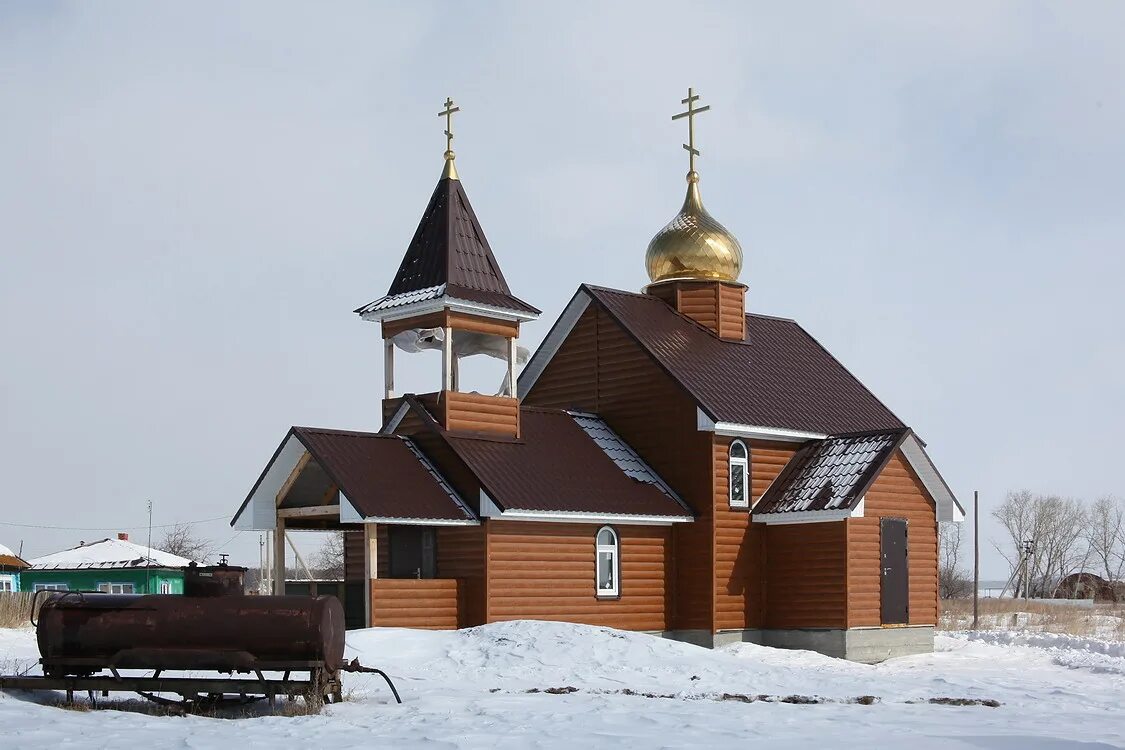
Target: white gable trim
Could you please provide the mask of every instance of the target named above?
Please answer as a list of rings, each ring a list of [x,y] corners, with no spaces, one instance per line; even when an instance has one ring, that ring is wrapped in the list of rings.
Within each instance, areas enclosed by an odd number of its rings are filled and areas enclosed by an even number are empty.
[[[404,398],[390,419],[380,432],[383,434],[393,434],[407,413],[410,407],[409,403]]]
[[[697,407],[697,427],[699,431],[713,432],[719,435],[790,442],[805,442],[809,440],[826,439],[828,434],[761,426],[747,425],[729,422],[717,422],[705,413],[701,408]]]
[[[590,303],[590,297],[585,291],[579,290],[568,304],[546,337],[523,369],[518,379],[518,394],[525,394],[529,392],[563,343],[567,338]]]
[[[539,522],[618,524],[619,525],[650,525],[669,526],[675,523],[690,522],[696,520],[691,516],[659,516],[586,512],[563,511],[516,510],[501,510],[482,488],[480,495],[481,517],[499,520],[513,520]]]
[[[248,503],[239,511],[232,522],[232,526],[238,530],[274,530],[276,526],[276,496],[306,451],[305,447],[297,437],[291,432],[265,471],[260,481],[253,491]]]
[[[911,432],[903,442],[900,448],[906,460],[935,502],[937,521],[942,522],[962,522],[965,517],[965,512],[938,471],[916,436]]]
[[[863,517],[862,502],[854,509],[807,511],[798,511],[752,515],[752,522],[768,525],[786,525],[843,521],[849,518]]]
[[[412,303],[361,313],[361,318],[366,321],[376,322],[397,320],[444,310],[482,315],[493,318],[526,322],[536,320],[539,316],[535,313],[520,312],[506,308],[444,296],[433,299],[427,299]]]

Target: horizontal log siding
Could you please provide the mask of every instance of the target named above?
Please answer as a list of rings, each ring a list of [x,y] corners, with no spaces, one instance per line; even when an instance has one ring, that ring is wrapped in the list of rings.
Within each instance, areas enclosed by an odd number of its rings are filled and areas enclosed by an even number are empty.
[[[713,496],[711,470],[711,435],[697,430],[695,402],[603,311],[594,304],[585,312],[524,400],[529,405],[582,409],[598,413],[696,512],[697,521],[673,526],[674,564],[670,561],[674,603],[671,628],[680,629],[713,629]]]
[[[881,577],[880,518],[905,518],[908,522],[907,536],[909,579],[909,624],[914,625],[932,625],[937,623],[938,603],[937,570],[938,545],[935,506],[922,485],[901,455],[898,451],[868,490],[864,504],[864,517],[848,519],[848,596],[849,600],[848,623],[850,627],[877,626],[881,624],[880,589]]]
[[[739,285],[719,284],[719,306],[718,333],[723,339],[743,340],[745,336],[745,297],[746,287]]]
[[[732,509],[729,504],[729,450],[733,437],[715,436],[713,446],[713,485],[715,508],[715,624],[717,630],[761,627],[763,612],[763,572],[761,564],[764,532],[762,524],[752,524],[750,513],[745,509]],[[786,444],[743,440],[750,451],[751,503],[759,499],[796,451],[795,447]]]
[[[709,329],[717,334],[719,330],[719,286],[716,282],[705,284],[677,284],[677,309],[683,314]]]
[[[485,623],[485,531],[483,526],[466,527],[437,527],[437,577],[442,578],[453,578],[459,580],[458,627],[472,627]]]
[[[397,627],[431,629],[456,629],[458,625],[458,581],[454,579],[388,579],[381,578],[371,580],[372,627]]]
[[[494,433],[514,437],[519,435],[519,401],[515,398],[449,391],[443,391],[440,400],[441,421],[449,431]]]
[[[784,525],[767,525],[766,530],[766,575],[764,628],[842,628],[847,626],[847,522],[840,521]]]
[[[537,619],[584,623],[625,629],[662,631],[668,628],[669,592],[665,574],[670,562],[670,531],[668,527],[638,526],[615,526],[620,542],[620,599],[597,599],[595,587],[595,535],[601,524],[545,523],[489,520],[486,524],[487,538],[488,618],[490,622],[520,619]]]

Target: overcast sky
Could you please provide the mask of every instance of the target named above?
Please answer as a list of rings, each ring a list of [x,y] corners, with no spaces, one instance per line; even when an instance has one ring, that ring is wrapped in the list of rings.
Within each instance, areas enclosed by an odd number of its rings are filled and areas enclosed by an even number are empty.
[[[370,430],[379,428],[382,368],[378,329],[350,312],[386,291],[440,172],[444,139],[437,113],[447,95],[461,104],[455,147],[463,183],[515,294],[545,310],[521,340],[533,350],[581,281],[638,291],[647,281],[642,257],[649,238],[678,210],[684,187],[683,125],[670,120],[690,84],[714,108],[697,122],[702,194],[711,213],[741,238],[750,310],[797,319],[926,440],[939,467],[964,504],[980,489],[984,516],[1012,488],[1085,497],[1125,493],[1118,435],[1124,400],[1125,5],[1117,2],[821,3],[558,4],[533,10],[521,4],[227,3],[70,3],[0,1],[0,542],[33,557],[111,532],[33,528],[11,524],[140,530],[151,498],[154,524],[222,517],[196,527],[240,561],[257,564],[257,534],[236,535],[226,524],[291,424]],[[439,376],[432,358],[401,368],[399,386],[432,391]],[[1000,532],[982,523],[985,577],[1007,573],[988,541]]]

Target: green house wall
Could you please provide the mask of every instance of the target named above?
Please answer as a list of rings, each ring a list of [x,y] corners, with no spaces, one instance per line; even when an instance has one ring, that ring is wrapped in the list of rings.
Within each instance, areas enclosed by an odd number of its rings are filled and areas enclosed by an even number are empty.
[[[160,569],[130,568],[126,569],[41,570],[23,570],[20,575],[20,588],[24,591],[34,591],[37,584],[65,584],[69,590],[96,591],[99,585],[104,583],[133,584],[135,592],[139,594],[149,593],[156,594],[160,593],[162,583],[170,583],[172,594],[183,595],[183,571],[176,569]]]

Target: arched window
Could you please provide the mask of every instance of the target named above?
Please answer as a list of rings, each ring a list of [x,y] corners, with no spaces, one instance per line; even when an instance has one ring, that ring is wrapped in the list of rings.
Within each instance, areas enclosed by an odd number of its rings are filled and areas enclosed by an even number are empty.
[[[598,530],[596,537],[596,596],[601,597],[616,597],[619,593],[619,542],[617,534],[611,527],[605,526]]]
[[[749,468],[749,452],[745,444],[739,440],[735,440],[731,445],[729,451],[729,503],[732,508],[748,508],[750,499]]]

